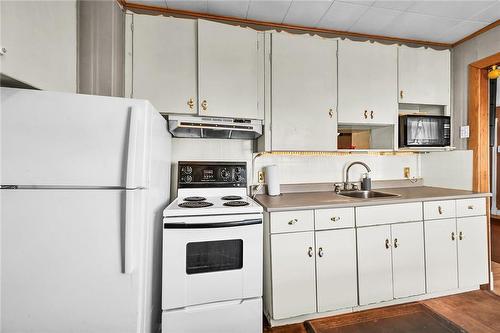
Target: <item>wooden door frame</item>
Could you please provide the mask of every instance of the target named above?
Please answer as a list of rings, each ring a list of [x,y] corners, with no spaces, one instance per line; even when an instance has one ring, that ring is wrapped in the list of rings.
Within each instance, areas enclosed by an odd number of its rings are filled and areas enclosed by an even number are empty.
[[[468,69],[468,123],[470,127],[470,136],[468,142],[468,149],[473,150],[473,191],[482,192],[490,192],[490,168],[489,145],[489,96],[488,92],[489,88],[488,69],[493,65],[500,63],[500,52],[493,55],[469,64]],[[488,196],[487,201],[487,227],[489,275],[488,280],[488,284],[480,286],[483,289],[491,290],[491,236],[490,213],[490,199]]]
[[[489,90],[488,68],[496,64],[500,63],[500,52],[493,55],[469,64],[468,69],[468,123],[470,127],[470,136],[468,142],[468,149],[473,150],[473,190],[480,192],[490,192],[489,167],[490,167],[489,154],[489,120],[488,116],[489,110],[489,101],[488,88]]]

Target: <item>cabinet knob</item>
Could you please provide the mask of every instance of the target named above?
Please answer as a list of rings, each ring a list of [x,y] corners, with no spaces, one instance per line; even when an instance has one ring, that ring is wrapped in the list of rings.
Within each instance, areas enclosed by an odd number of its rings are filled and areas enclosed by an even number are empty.
[[[330,219],[332,222],[336,222],[340,220],[341,218],[338,216],[333,216],[335,217],[331,217]]]
[[[313,257],[313,249],[314,248],[310,247],[308,248],[308,252],[307,252],[309,257]]]
[[[390,242],[389,239],[386,239],[385,242],[385,248],[388,249],[389,249],[391,245],[390,246]]]
[[[373,119],[374,119],[374,111],[371,111],[370,114],[370,118]]]
[[[368,112],[366,109],[364,112],[364,118],[367,119],[368,119]]]
[[[289,225],[293,225],[298,222],[298,219],[293,219],[288,222]]]
[[[6,54],[7,53],[7,49],[3,47],[1,48],[0,49],[0,56],[2,56]]]
[[[202,110],[205,111],[207,110],[208,106],[208,104],[206,100],[203,100],[201,104]]]
[[[455,232],[452,232],[451,235],[451,240],[454,241],[455,241]]]
[[[440,215],[443,214],[443,210],[441,206],[438,206],[438,212]]]
[[[324,256],[323,250],[321,246],[318,250],[318,255],[319,257],[323,257],[323,254]]]
[[[469,210],[473,210],[474,208],[474,206],[473,205],[469,205],[468,208]]]
[[[398,246],[398,240],[396,237],[394,240],[394,247],[397,248]]]
[[[187,103],[187,104],[191,110],[192,109],[194,108],[194,102],[193,98],[190,98]]]
[[[459,240],[463,240],[464,236],[463,237],[463,233],[461,230],[459,233]]]
[[[329,109],[329,117],[332,118],[333,118],[333,109]]]
[[[404,97],[404,93],[402,89],[400,92],[400,98],[403,99]]]

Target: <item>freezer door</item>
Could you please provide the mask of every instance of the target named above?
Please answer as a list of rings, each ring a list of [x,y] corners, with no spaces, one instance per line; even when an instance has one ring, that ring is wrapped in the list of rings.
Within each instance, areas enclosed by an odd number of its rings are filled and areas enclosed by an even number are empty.
[[[54,92],[1,88],[0,147],[0,185],[51,186],[112,186],[132,188],[147,187],[148,163],[148,155],[151,137],[151,124],[152,106],[146,101]]]
[[[142,279],[143,263],[139,254],[143,252],[141,242],[144,226],[140,218],[143,205],[142,190],[130,191],[110,190],[0,190],[1,256],[1,332],[65,332],[106,332],[111,333],[138,332],[145,310],[140,304],[143,297]],[[126,202],[135,206],[131,209],[126,207]]]

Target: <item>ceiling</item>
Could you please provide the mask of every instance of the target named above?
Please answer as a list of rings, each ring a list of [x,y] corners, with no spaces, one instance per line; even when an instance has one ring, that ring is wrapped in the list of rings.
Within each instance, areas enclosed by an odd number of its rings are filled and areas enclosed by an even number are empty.
[[[452,44],[484,27],[500,19],[500,0],[452,1],[408,1],[404,0],[394,1],[377,0],[371,1],[356,0],[352,1],[342,0],[275,0],[271,1],[259,0],[200,0],[196,1],[186,0],[127,0],[127,3],[134,3],[187,11],[277,23],[350,32]]]

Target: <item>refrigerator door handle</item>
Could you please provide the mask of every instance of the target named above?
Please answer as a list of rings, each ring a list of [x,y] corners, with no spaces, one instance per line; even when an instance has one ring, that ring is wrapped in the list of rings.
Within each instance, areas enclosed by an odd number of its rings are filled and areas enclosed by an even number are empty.
[[[122,270],[122,274],[132,274],[134,269],[134,259],[133,242],[134,238],[133,235],[134,231],[135,211],[135,195],[137,191],[125,191],[125,211],[123,231],[123,247]]]
[[[137,179],[138,174],[142,176],[142,168],[145,150],[145,139],[146,132],[145,128],[146,122],[144,110],[138,107],[132,107],[130,113],[130,118],[127,155],[126,168],[126,189],[132,189],[142,187],[142,179]]]

